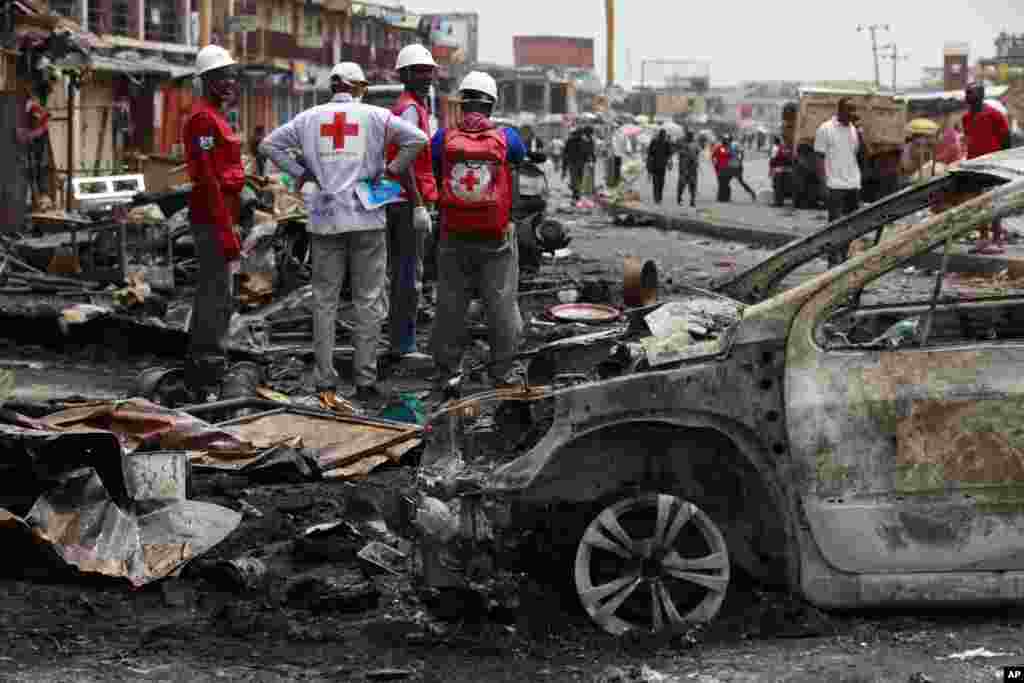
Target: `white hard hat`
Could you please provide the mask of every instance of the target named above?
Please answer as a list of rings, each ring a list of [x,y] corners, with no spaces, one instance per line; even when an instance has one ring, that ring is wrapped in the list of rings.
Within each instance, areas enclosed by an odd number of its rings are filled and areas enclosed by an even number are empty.
[[[227,50],[220,46],[216,45],[208,45],[200,50],[196,58],[195,66],[197,75],[202,75],[211,71],[236,64],[236,62]]]
[[[994,99],[984,99],[984,104],[988,105],[1001,113],[1005,116],[1008,116],[1008,112],[1006,108],[1001,101]]]
[[[498,98],[498,90],[496,82],[493,77],[486,73],[479,71],[473,71],[466,75],[459,86],[459,92],[470,90],[481,92],[489,96],[496,102]]]
[[[361,67],[357,64],[353,62],[341,62],[334,66],[330,74],[331,78],[337,77],[343,82],[349,84],[367,84],[368,82]]]
[[[431,53],[426,47],[420,44],[412,44],[402,48],[398,55],[395,70],[400,70],[404,68],[419,65],[438,67]]]

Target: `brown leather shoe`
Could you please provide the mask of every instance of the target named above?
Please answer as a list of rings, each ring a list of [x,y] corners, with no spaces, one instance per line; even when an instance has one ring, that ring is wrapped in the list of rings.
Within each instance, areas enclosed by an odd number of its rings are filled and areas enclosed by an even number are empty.
[[[338,395],[335,390],[328,390],[319,392],[319,399],[321,408],[342,414],[354,414],[358,411],[352,403]]]

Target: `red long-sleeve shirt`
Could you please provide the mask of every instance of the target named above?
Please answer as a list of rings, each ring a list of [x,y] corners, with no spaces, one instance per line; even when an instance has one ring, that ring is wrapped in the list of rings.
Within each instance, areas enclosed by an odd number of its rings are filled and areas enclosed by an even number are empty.
[[[717,144],[712,151],[712,161],[717,172],[721,172],[727,168],[731,156],[731,152],[726,144]]]
[[[1009,134],[1009,128],[1007,119],[1002,113],[988,105],[983,105],[981,111],[976,113],[969,110],[963,117],[963,127],[967,143],[967,158],[971,159],[1001,150],[1004,142]]]
[[[233,132],[221,111],[206,99],[200,97],[184,127],[184,142],[189,174],[193,184],[190,200],[190,219],[193,224],[213,226],[225,258],[229,261],[236,260],[240,254],[240,244],[233,226],[238,222],[240,210],[240,194],[245,182],[244,169],[241,158],[241,141]]]

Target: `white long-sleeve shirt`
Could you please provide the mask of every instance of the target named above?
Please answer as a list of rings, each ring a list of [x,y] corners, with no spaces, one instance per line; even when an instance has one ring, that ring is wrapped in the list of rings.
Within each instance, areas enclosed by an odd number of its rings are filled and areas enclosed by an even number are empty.
[[[332,219],[325,221],[309,221],[309,231],[315,234],[337,234],[355,231],[382,229],[386,226],[384,209],[365,210],[355,192],[358,181],[376,178],[385,171],[385,147],[392,142],[402,150],[390,169],[396,173],[402,173],[428,141],[426,134],[382,108],[357,102],[348,94],[337,94],[329,103],[310,108],[275,130],[261,143],[259,149],[280,168],[298,179],[307,169],[316,178],[319,188],[317,195],[329,195],[334,208]],[[296,149],[300,151],[302,163],[297,162],[288,152]]]

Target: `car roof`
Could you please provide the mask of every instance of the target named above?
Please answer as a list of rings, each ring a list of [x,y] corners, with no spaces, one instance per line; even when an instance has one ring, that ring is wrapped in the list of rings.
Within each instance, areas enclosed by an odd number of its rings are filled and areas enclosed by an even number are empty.
[[[985,173],[1003,178],[1007,180],[1014,180],[1024,177],[1024,147],[1017,147],[961,162],[953,172],[958,173]]]
[[[845,244],[928,206],[935,194],[955,189],[963,176],[988,177],[984,185],[1007,183],[1024,184],[1024,148],[1015,148],[963,162],[949,174],[904,189],[841,219],[815,232],[794,240],[771,254],[765,259],[714,288],[716,292],[745,303],[757,303],[773,296],[774,287],[784,277],[803,264],[836,248],[837,239],[843,238]]]

